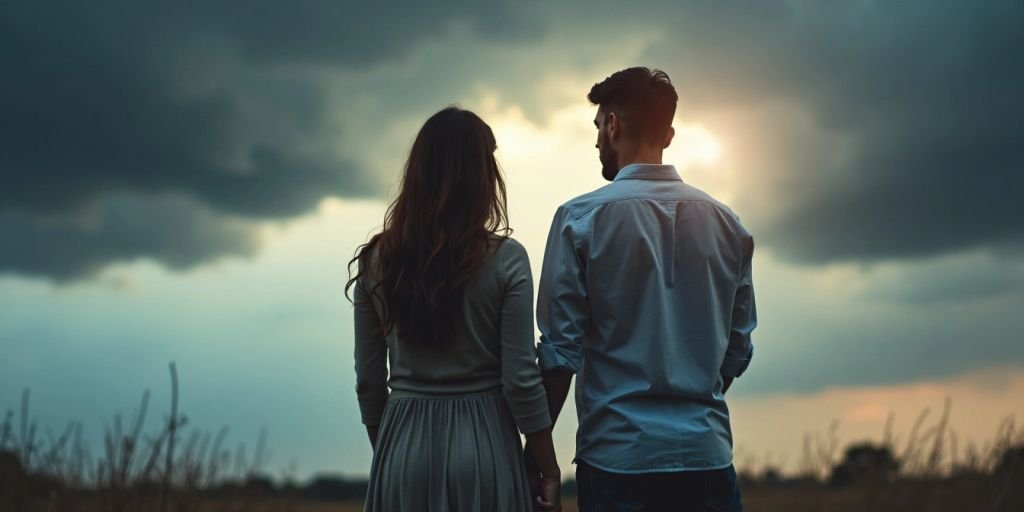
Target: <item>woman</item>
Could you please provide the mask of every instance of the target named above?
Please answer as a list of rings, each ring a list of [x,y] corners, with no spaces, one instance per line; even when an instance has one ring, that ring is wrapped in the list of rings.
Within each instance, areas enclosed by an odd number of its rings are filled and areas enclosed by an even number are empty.
[[[347,283],[346,292],[354,285],[357,391],[362,417],[374,450],[365,511],[429,510],[434,511],[524,511],[534,509],[517,428],[524,433],[541,474],[536,506],[543,509],[558,509],[560,475],[551,440],[551,421],[539,371],[535,363],[531,272],[525,248],[508,236],[505,187],[493,153],[497,147],[491,129],[475,113],[451,107],[434,114],[422,127],[410,151],[399,196],[388,209],[382,231],[357,251],[358,273]]]

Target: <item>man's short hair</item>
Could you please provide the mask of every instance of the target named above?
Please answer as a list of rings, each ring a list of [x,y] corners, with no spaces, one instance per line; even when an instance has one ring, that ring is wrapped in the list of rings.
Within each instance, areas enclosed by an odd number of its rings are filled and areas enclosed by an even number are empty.
[[[674,118],[678,96],[667,74],[659,69],[650,69],[646,67],[633,67],[616,72],[592,87],[587,97],[590,102],[603,108],[605,112],[615,112],[621,119],[625,133],[635,141],[661,144]]]

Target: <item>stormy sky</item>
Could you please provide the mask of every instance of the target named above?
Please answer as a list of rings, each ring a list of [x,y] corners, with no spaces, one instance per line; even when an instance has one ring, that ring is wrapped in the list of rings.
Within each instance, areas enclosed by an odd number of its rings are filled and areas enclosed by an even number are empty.
[[[497,132],[500,162],[509,181],[512,226],[539,268],[547,226],[557,204],[601,185],[587,93],[591,85],[625,66],[646,65],[666,70],[680,94],[676,141],[666,156],[688,181],[732,205],[756,239],[755,280],[761,319],[751,371],[736,388],[737,431],[752,451],[769,440],[743,426],[767,421],[797,401],[832,400],[838,392],[862,411],[899,404],[911,413],[930,404],[913,390],[926,385],[964,401],[993,400],[983,418],[1015,412],[1008,397],[1024,383],[1024,344],[1017,319],[1024,303],[1024,4],[1014,0],[862,2],[518,2],[514,4],[396,2],[358,5],[341,2],[13,2],[0,7],[0,343],[0,409],[15,406],[23,386],[32,388],[40,421],[93,421],[133,406],[144,387],[163,394],[167,361],[179,362],[189,410],[210,429],[227,423],[246,437],[266,425],[278,467],[296,459],[303,474],[320,470],[365,474],[369,462],[354,404],[350,309],[341,292],[351,251],[379,226],[415,131],[432,112],[452,103],[476,110]],[[867,416],[838,407],[806,421],[808,431],[836,416],[854,425]],[[571,426],[562,421],[560,453],[571,453]],[[988,425],[965,420],[964,430],[983,434]]]

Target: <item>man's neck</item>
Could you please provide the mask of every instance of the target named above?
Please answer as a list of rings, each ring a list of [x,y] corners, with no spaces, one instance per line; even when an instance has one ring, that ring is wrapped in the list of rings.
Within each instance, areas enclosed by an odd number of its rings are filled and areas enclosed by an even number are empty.
[[[655,164],[659,165],[663,163],[662,158],[662,150],[650,148],[637,148],[636,150],[622,153],[618,163],[620,169],[626,166],[634,164]]]

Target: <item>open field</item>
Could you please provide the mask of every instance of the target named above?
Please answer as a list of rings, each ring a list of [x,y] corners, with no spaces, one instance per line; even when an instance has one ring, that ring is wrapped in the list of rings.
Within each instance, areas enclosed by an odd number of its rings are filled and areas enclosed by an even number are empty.
[[[262,434],[250,451],[241,444],[235,453],[225,448],[226,427],[215,433],[185,428],[186,420],[177,408],[178,386],[175,366],[171,364],[171,411],[155,432],[146,435],[144,426],[149,397],[148,391],[132,418],[117,415],[105,430],[101,451],[95,454],[81,437],[81,425],[71,421],[61,435],[39,436],[37,424],[31,419],[28,390],[24,391],[18,416],[10,410],[0,422],[0,512],[108,512],[161,511],[190,512],[359,512],[367,482],[324,476],[305,482],[274,478],[265,473],[265,440]],[[1024,507],[1024,433],[1010,417],[999,425],[993,438],[980,446],[959,447],[955,433],[947,427],[951,405],[949,400],[938,419],[928,423],[928,410],[922,412],[909,433],[898,442],[888,426],[881,441],[842,445],[835,436],[835,425],[825,436],[806,436],[804,453],[797,474],[785,475],[771,464],[738,469],[747,511],[824,512],[898,511],[935,512],[1021,512]],[[564,511],[576,512],[575,487],[570,481],[564,491]]]
[[[873,511],[882,512],[909,511],[920,512],[971,511],[1016,512],[1024,509],[1024,493],[1019,486],[1005,485],[985,491],[979,485],[981,481],[941,481],[913,484],[891,484],[883,487],[861,486],[852,488],[832,489],[822,486],[811,486],[744,490],[744,509],[749,512],[856,512]],[[289,501],[277,500],[258,503],[246,508],[246,512],[358,512],[363,509],[360,501],[333,502]],[[204,512],[219,512],[237,509],[226,503],[208,503],[197,510]],[[577,512],[576,498],[571,496],[563,499],[563,511]],[[994,495],[1001,490],[1006,493],[1001,496]]]

